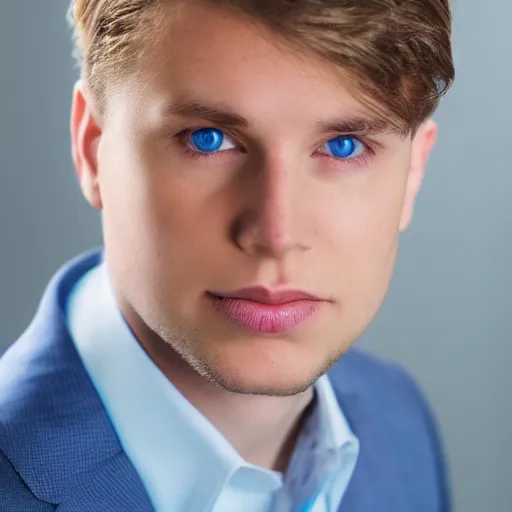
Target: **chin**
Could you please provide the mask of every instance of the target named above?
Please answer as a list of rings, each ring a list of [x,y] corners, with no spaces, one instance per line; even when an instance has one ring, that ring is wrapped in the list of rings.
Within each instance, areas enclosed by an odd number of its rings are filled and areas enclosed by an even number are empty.
[[[275,396],[291,396],[302,392],[309,388],[323,372],[326,365],[315,361],[308,352],[296,344],[281,340],[267,339],[252,343],[225,347],[214,354],[203,354],[199,361],[195,361],[193,365],[200,374],[214,384],[233,393]]]

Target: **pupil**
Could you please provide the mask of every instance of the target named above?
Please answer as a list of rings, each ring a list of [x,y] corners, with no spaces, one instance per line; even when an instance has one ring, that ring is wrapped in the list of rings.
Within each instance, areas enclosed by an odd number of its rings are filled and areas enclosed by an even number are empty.
[[[211,129],[202,129],[197,131],[192,134],[192,138],[193,142],[198,149],[202,152],[212,152],[217,150],[221,146],[223,137],[221,133],[217,130]]]

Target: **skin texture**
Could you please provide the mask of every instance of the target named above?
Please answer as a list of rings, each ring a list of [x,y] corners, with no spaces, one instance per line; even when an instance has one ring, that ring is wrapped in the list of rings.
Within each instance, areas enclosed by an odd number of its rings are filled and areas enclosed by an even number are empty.
[[[121,311],[144,349],[181,392],[213,423],[248,461],[268,467],[284,467],[303,414],[312,396],[311,384],[334,363],[369,325],[381,305],[392,275],[400,232],[408,226],[429,153],[436,139],[436,125],[428,119],[412,138],[387,132],[357,135],[367,148],[357,160],[337,160],[326,153],[326,143],[342,134],[319,126],[331,120],[372,119],[331,65],[317,58],[299,57],[294,50],[284,48],[272,33],[220,9],[193,3],[183,7],[178,15],[163,20],[161,36],[142,65],[144,81],[130,78],[110,87],[105,115],[95,114],[94,104],[83,81],[74,90],[71,125],[73,157],[84,195],[92,206],[102,211],[107,264]],[[262,285],[270,289],[300,289],[327,300],[318,314],[283,335],[257,335],[232,324],[215,311],[206,295],[206,291],[230,292],[241,287]],[[184,130],[194,130],[212,126],[224,131],[227,150],[204,158],[190,158],[175,136]],[[168,105],[191,100],[231,110],[247,120],[247,126],[230,127],[197,116],[162,115]]]

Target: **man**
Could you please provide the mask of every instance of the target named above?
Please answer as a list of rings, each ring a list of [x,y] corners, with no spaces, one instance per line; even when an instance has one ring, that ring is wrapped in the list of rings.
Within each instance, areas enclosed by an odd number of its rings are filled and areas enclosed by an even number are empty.
[[[453,79],[449,8],[446,0],[271,0],[76,0],[70,9],[83,74],[74,91],[71,121],[72,153],[83,195],[103,216],[104,247],[68,263],[50,283],[34,321],[0,361],[0,511],[143,512],[239,511],[254,512],[421,512],[448,511],[449,503],[442,452],[431,414],[415,384],[398,368],[349,348],[373,319],[384,298],[392,274],[400,232],[408,226],[437,129],[430,117]]]

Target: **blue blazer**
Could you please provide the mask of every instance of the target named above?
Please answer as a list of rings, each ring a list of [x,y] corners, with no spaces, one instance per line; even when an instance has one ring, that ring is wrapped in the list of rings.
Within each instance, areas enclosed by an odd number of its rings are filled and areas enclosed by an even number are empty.
[[[65,299],[74,284],[89,269],[98,264],[101,254],[96,251],[80,257],[63,267],[48,286],[34,320],[25,332],[0,359],[0,512],[155,512],[139,476],[121,446],[104,408],[81,362],[68,332],[64,314]],[[353,431],[360,441],[360,454],[356,468],[341,505],[340,512],[449,512],[449,502],[442,452],[432,416],[417,387],[404,372],[395,366],[381,362],[356,350],[351,350],[330,372],[330,378],[340,404]]]

